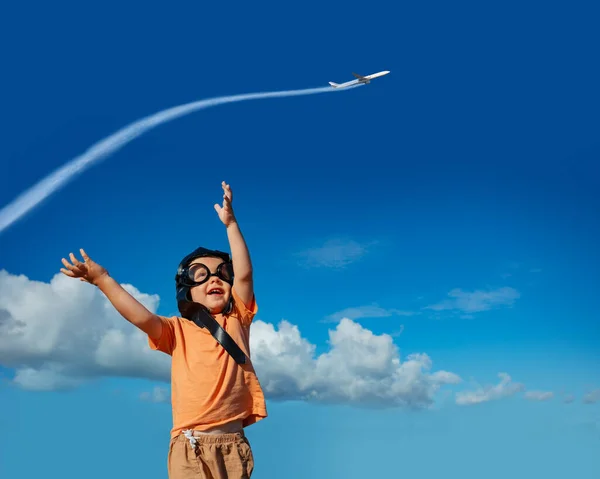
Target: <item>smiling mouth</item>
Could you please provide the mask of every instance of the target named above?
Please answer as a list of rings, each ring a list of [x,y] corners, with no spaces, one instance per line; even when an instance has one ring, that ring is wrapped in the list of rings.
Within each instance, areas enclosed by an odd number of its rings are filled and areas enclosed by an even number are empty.
[[[220,288],[213,288],[208,291],[208,295],[223,295],[224,293],[224,291]]]

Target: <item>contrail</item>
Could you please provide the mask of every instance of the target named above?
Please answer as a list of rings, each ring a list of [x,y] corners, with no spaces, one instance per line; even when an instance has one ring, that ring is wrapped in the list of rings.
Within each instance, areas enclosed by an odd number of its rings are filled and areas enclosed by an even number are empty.
[[[305,95],[341,91],[330,87],[244,94],[213,98],[189,103],[167,109],[143,118],[132,123],[93,145],[81,155],[75,158],[46,177],[20,195],[0,211],[0,233],[41,203],[49,196],[65,185],[76,176],[92,165],[100,161],[151,129],[170,121],[202,109],[227,103],[276,97],[283,97]],[[342,90],[353,89],[349,87]]]

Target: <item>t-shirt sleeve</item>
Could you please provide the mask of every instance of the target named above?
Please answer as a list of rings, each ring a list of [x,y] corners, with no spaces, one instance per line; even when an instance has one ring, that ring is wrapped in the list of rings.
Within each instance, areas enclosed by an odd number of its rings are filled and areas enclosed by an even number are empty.
[[[158,315],[162,323],[162,332],[159,338],[154,338],[148,336],[149,347],[154,350],[158,350],[170,355],[171,355],[175,346],[175,325],[176,317],[165,317]]]
[[[246,305],[240,297],[234,287],[232,290],[232,294],[234,302],[234,307],[236,311],[238,317],[243,326],[249,326],[253,320],[258,310],[258,308],[255,296],[253,296],[250,304]]]

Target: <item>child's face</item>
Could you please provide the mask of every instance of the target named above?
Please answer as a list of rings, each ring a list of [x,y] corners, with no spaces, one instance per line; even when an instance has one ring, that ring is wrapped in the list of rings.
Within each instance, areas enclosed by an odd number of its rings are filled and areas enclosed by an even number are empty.
[[[231,294],[231,286],[228,282],[223,281],[217,276],[212,276],[204,283],[190,288],[190,293],[192,300],[206,306],[212,314],[217,314],[222,312],[227,305]],[[212,274],[216,272],[218,267],[224,260],[212,257],[202,257],[194,260],[190,264],[200,263],[206,265]]]

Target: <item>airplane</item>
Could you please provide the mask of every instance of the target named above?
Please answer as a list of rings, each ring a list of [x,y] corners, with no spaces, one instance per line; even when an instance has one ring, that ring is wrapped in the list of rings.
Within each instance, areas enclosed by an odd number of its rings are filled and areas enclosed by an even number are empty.
[[[379,77],[386,75],[390,73],[390,71],[382,71],[380,72],[365,76],[360,75],[356,73],[352,73],[357,79],[345,83],[339,84],[332,82],[328,83],[334,88],[343,88],[354,85],[361,84],[368,84],[372,80]]]

